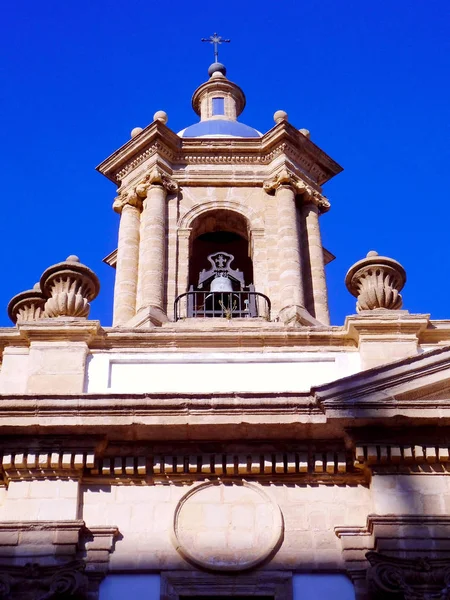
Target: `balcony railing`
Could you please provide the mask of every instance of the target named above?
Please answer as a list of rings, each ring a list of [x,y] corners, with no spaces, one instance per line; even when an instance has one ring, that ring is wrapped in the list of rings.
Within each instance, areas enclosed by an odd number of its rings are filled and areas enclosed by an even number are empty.
[[[270,314],[271,304],[269,299],[266,295],[253,291],[212,292],[206,291],[189,291],[177,297],[174,304],[175,321],[185,318],[259,318],[270,320]]]

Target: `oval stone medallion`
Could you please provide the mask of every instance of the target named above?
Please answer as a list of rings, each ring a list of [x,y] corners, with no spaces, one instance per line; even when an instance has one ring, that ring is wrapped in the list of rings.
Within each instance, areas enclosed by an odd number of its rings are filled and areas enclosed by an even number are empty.
[[[248,569],[265,559],[281,542],[283,530],[283,522],[279,507],[265,492],[260,485],[247,482],[236,484],[216,484],[211,482],[200,485],[187,493],[180,501],[175,511],[173,527],[175,547],[184,557],[204,567],[216,570],[237,570]]]

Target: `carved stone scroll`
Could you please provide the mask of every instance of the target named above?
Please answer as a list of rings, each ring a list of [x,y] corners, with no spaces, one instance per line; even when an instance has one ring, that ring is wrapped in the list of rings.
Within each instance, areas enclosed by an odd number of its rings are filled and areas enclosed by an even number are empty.
[[[366,556],[371,566],[368,573],[373,599],[395,598],[406,600],[448,600],[450,596],[450,561],[443,559],[418,558],[410,560],[401,559],[383,555],[376,552],[369,552]]]
[[[36,563],[29,563],[23,566],[14,566],[0,565],[0,600],[56,600],[69,597],[73,600],[87,600],[88,586],[88,579],[85,573],[85,564],[81,561],[74,561],[61,566],[41,566]]]

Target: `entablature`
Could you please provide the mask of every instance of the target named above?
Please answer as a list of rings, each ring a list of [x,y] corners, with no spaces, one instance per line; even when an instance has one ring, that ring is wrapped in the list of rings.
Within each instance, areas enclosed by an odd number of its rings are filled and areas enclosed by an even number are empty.
[[[285,155],[302,176],[306,177],[313,184],[320,186],[343,170],[340,166],[309,139],[290,124],[284,121],[279,123],[260,138],[180,138],[160,121],[154,121],[138,135],[130,140],[99,165],[97,170],[118,185],[143,163],[153,163],[158,156],[167,163],[180,184],[203,184],[210,185],[213,177],[220,184],[221,179],[230,185],[229,171],[216,168],[227,166],[233,167],[232,185],[261,185],[261,179],[271,175],[270,165],[279,155]],[[251,164],[255,171],[249,177],[248,168]],[[212,166],[215,170],[198,168]],[[191,165],[196,166],[195,171],[188,169]],[[242,173],[238,175],[240,165]]]

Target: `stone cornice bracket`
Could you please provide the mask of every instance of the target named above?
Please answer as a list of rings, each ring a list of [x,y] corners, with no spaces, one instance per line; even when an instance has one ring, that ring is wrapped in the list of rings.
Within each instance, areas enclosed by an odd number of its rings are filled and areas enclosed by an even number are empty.
[[[345,278],[345,284],[350,293],[357,298],[356,308],[358,312],[378,309],[397,310],[402,307],[402,297],[400,293],[406,283],[406,272],[402,265],[393,259],[379,255],[374,251],[370,251],[365,259],[360,260],[349,269]]]
[[[13,323],[28,321],[35,321],[44,318],[44,308],[47,298],[42,292],[39,283],[36,283],[33,289],[22,292],[13,297],[8,304],[8,315]]]
[[[41,276],[40,285],[44,294],[48,299],[45,305],[45,316],[49,318],[69,317],[82,318],[88,318],[90,307],[89,302],[96,298],[100,289],[99,280],[93,271],[81,263],[78,257],[71,255],[65,261],[49,267]]]
[[[285,168],[284,168],[272,178],[263,182],[263,188],[266,193],[271,194],[275,193],[280,186],[286,186],[291,188],[297,195],[301,195],[304,203],[313,203],[318,207],[320,212],[325,212],[329,210],[330,206],[330,202],[321,193],[314,189],[300,178]]]
[[[147,192],[152,185],[158,185],[164,187],[168,193],[177,193],[179,188],[178,182],[168,176],[162,171],[158,167],[154,167],[141,181],[135,188],[136,194],[143,199],[147,196]]]
[[[386,598],[386,595],[405,598],[407,600],[427,600],[431,599],[442,600],[449,598],[450,592],[450,561],[446,559],[431,559],[423,557],[407,560],[380,554],[376,552],[369,552],[365,555],[371,566],[368,575],[371,587],[375,594],[375,598]]]

